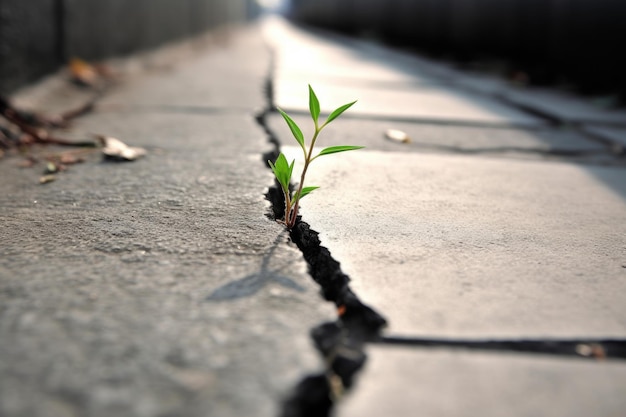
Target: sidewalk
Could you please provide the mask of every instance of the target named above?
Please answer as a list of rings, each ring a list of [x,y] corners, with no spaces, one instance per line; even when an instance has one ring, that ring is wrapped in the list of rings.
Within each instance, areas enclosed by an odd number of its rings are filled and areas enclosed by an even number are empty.
[[[622,393],[626,383],[626,366],[620,361],[593,363],[569,357],[411,347],[406,344],[431,340],[465,341],[532,340],[623,339],[626,335],[626,161],[611,152],[626,144],[626,112],[601,109],[555,91],[517,88],[495,78],[460,72],[446,66],[365,42],[302,31],[278,21],[266,28],[276,52],[274,103],[295,117],[311,133],[306,84],[312,83],[325,110],[358,99],[358,103],[322,133],[318,146],[365,145],[366,150],[318,159],[308,175],[309,185],[323,186],[304,200],[301,213],[352,280],[352,287],[362,300],[388,318],[387,341],[398,340],[405,343],[367,346],[369,360],[355,389],[339,407],[338,416],[503,416],[620,415],[626,408]],[[269,122],[288,157],[302,162],[301,152],[279,114]],[[411,138],[409,144],[385,140],[387,129],[403,130]],[[591,130],[614,133],[604,137],[587,135]]]
[[[263,160],[273,150],[268,131],[288,156],[298,158],[296,144],[278,113],[261,111],[278,104],[309,132],[307,83],[314,87],[325,111],[358,98],[358,104],[321,134],[322,145],[361,144],[368,149],[317,160],[308,181],[322,187],[304,200],[301,213],[352,280],[351,287],[361,300],[388,319],[382,340],[475,340],[626,339],[626,160],[618,155],[626,140],[626,112],[604,110],[560,93],[514,88],[497,79],[457,71],[444,65],[365,42],[301,30],[279,19],[234,31],[228,42],[212,45],[193,58],[170,60],[167,66],[143,66],[105,96],[94,113],[79,120],[65,136],[79,139],[98,132],[147,149],[147,156],[129,164],[101,163],[95,155],[44,187],[36,184],[39,171],[17,169],[15,158],[1,160],[0,341],[0,416],[281,416],[282,404],[303,377],[326,372],[308,334],[315,326],[338,319],[334,306],[322,299],[301,255],[282,226],[266,217],[271,208],[264,195],[274,181]],[[333,413],[338,416],[619,415],[625,410],[626,361],[566,356],[369,343],[363,348],[369,358],[355,385]],[[58,77],[15,96],[15,102],[56,112],[77,98],[73,88]],[[395,143],[384,138],[387,128],[406,131],[412,143]]]

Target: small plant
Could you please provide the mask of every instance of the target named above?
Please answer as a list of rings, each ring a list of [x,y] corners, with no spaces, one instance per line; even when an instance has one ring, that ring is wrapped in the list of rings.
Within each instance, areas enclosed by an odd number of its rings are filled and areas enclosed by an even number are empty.
[[[338,108],[331,113],[323,124],[319,125],[320,105],[317,96],[309,84],[309,107],[311,116],[314,122],[315,131],[311,140],[310,144],[306,144],[304,136],[298,125],[281,109],[277,108],[289,127],[293,135],[303,151],[304,159],[304,165],[299,184],[295,193],[291,194],[290,185],[295,159],[290,164],[281,152],[275,162],[268,161],[271,168],[282,189],[285,201],[285,215],[284,222],[288,229],[293,228],[296,223],[300,199],[307,195],[319,187],[315,186],[310,186],[304,187],[305,176],[311,163],[320,156],[364,148],[361,146],[333,146],[322,149],[317,155],[313,156],[314,147],[321,130],[338,117],[349,108],[356,103],[356,101],[343,105]]]

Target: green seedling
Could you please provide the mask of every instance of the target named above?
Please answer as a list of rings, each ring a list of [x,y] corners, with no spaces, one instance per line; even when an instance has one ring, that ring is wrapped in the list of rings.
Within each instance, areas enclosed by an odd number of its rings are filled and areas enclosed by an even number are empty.
[[[304,165],[297,190],[292,194],[289,188],[293,171],[295,159],[290,164],[281,152],[275,162],[268,161],[283,192],[285,203],[285,214],[284,223],[290,230],[296,223],[300,199],[320,187],[314,186],[304,186],[305,177],[311,163],[320,156],[364,148],[360,146],[349,146],[345,145],[328,147],[321,150],[317,155],[313,155],[314,147],[321,130],[352,106],[356,101],[343,105],[331,112],[323,124],[319,125],[320,105],[317,96],[309,84],[309,105],[310,113],[314,123],[315,131],[309,144],[306,143],[302,131],[292,118],[281,109],[277,108],[289,127],[294,137],[302,149],[304,157]]]

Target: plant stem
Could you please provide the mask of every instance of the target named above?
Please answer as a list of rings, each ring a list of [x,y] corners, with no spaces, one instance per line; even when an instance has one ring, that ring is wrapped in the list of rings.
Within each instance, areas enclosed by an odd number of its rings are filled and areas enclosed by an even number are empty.
[[[312,155],[315,143],[320,132],[324,126],[318,128],[316,122],[315,132],[310,145],[309,152],[304,151],[305,160],[303,169],[299,185],[295,195],[297,195],[293,203],[293,209],[286,212],[285,218],[287,227],[291,229],[295,224],[299,207],[300,194],[301,194],[304,185],[304,181],[309,165],[312,160]]]

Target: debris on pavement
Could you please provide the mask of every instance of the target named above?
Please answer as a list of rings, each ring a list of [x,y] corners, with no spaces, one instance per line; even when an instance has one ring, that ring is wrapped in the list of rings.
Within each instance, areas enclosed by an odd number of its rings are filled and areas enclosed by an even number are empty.
[[[412,142],[411,141],[411,140],[407,133],[403,131],[395,129],[388,129],[385,133],[385,137],[390,140],[393,141],[407,144]]]
[[[130,147],[120,140],[112,137],[101,136],[97,136],[102,146],[102,152],[105,158],[116,161],[133,161],[146,154],[146,150],[144,148],[136,147]]]
[[[46,184],[52,182],[56,180],[56,176],[51,174],[47,174],[49,175],[44,175],[40,177],[39,182],[41,185]]]
[[[111,81],[114,81],[115,75],[112,69],[108,65],[102,64],[92,64],[77,57],[70,59],[68,66],[69,78],[72,83],[77,86],[97,89],[101,90],[107,87]]]
[[[3,126],[0,132],[0,146],[8,149],[31,145],[35,143],[44,144],[51,144],[67,146],[94,146],[92,142],[74,142],[54,136],[51,131],[53,129],[68,127],[71,121],[76,118],[84,115],[94,110],[96,102],[100,97],[99,94],[86,103],[77,108],[59,115],[53,116],[43,115],[38,113],[16,108],[4,97],[0,96],[0,116],[6,120],[9,126]]]

